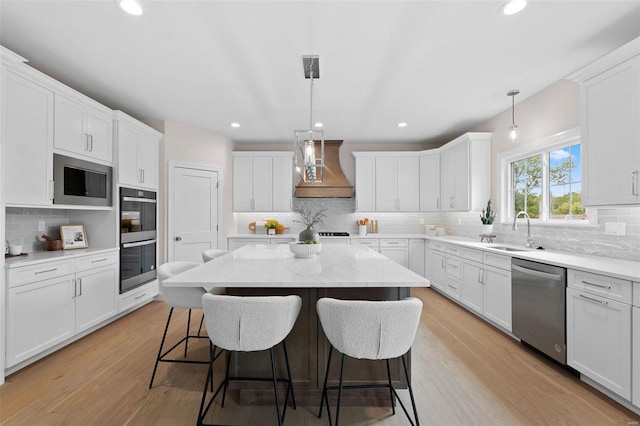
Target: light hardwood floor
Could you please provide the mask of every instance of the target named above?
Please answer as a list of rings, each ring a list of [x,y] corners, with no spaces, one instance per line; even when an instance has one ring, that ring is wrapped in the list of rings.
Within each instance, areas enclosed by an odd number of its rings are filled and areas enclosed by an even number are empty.
[[[428,425],[509,425],[524,424],[621,425],[638,424],[640,418],[578,380],[562,369],[512,340],[431,289],[417,289],[412,293],[424,301],[423,314],[413,350],[413,382],[421,424]],[[163,302],[154,302],[106,327],[7,378],[7,383],[0,387],[0,425],[195,425],[206,369],[205,365],[160,364],[153,390],[147,388],[168,310]],[[273,407],[238,406],[232,391],[223,409],[217,402],[206,421],[232,425],[257,425],[272,424],[275,416]],[[394,417],[386,407],[343,407],[341,419],[343,425],[404,425],[408,423],[400,409]],[[327,425],[326,412],[321,420],[316,417],[317,407],[299,406],[297,410],[287,409],[286,425]],[[190,353],[206,358],[206,339],[191,346]],[[183,331],[177,327],[170,332],[169,339],[178,337]],[[407,391],[399,391],[403,400],[409,404]],[[177,319],[186,320],[183,311]]]

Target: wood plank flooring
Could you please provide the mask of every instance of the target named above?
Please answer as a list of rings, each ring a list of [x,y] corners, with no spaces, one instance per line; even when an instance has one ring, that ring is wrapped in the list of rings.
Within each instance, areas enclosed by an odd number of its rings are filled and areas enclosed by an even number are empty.
[[[422,318],[413,349],[413,384],[422,425],[535,425],[546,424],[581,425],[638,425],[640,417],[589,387],[554,364],[520,345],[431,289],[417,289],[412,293],[424,301]],[[154,302],[7,378],[7,383],[0,387],[0,425],[195,425],[206,369],[205,365],[160,364],[153,389],[147,388],[168,310],[163,302]],[[230,425],[262,425],[275,423],[275,409],[268,406],[238,406],[236,393],[230,391],[224,409],[216,402],[206,421]],[[407,421],[399,407],[394,417],[388,407],[346,407],[342,408],[341,423],[345,425],[407,425]],[[321,420],[316,417],[317,406],[299,406],[297,410],[287,409],[286,420],[287,425],[326,425],[326,411]],[[206,340],[190,344],[190,356],[206,359],[208,347]],[[178,339],[186,320],[186,312],[179,314],[167,340]],[[410,404],[407,391],[399,391],[404,402]]]

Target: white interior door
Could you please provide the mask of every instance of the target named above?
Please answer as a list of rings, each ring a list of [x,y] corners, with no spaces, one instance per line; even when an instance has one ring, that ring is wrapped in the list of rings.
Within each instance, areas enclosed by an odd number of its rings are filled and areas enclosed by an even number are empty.
[[[187,261],[202,262],[202,253],[205,249],[218,248],[219,217],[218,212],[218,194],[219,186],[218,171],[180,166],[173,166],[171,171],[173,179],[172,194],[168,211],[169,234],[168,238],[170,261]]]

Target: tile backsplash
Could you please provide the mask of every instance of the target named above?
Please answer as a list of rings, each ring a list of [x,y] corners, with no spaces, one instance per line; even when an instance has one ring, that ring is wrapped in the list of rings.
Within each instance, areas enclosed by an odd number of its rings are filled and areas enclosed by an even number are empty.
[[[531,226],[531,232],[535,245],[550,249],[574,253],[640,261],[640,207],[598,208],[598,224],[580,226],[576,225],[553,225],[535,224]],[[477,212],[453,213],[355,213],[355,199],[325,198],[317,199],[294,199],[294,208],[302,203],[310,203],[314,206],[323,206],[328,208],[324,224],[315,228],[320,231],[337,231],[348,232],[352,235],[357,235],[358,229],[356,220],[367,216],[379,220],[379,234],[400,234],[425,233],[425,223],[446,228],[446,234],[479,239],[481,224]],[[294,237],[305,227],[292,221],[299,217],[294,213],[234,213],[238,234],[250,234],[248,224],[253,221],[269,218],[275,219],[291,228],[286,233]],[[519,222],[518,231],[513,231],[510,224],[494,223],[494,231],[497,236],[494,242],[519,245],[524,245],[526,238],[526,225]],[[626,236],[605,235],[605,222],[626,223]],[[267,232],[263,229],[257,229],[259,233]]]
[[[11,245],[23,245],[23,251],[28,253],[32,252],[45,250],[43,241],[40,236],[45,234],[53,238],[60,238],[59,225],[64,225],[69,224],[69,218],[68,211],[59,209],[23,208],[13,208],[7,207],[5,215],[6,228],[5,233],[5,238]],[[38,231],[38,226],[40,221],[45,221],[45,231]]]

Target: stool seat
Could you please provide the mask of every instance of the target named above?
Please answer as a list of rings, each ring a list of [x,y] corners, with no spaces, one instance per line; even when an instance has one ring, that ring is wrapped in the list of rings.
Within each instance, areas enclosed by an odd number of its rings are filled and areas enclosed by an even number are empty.
[[[216,258],[224,255],[228,253],[228,251],[227,250],[217,249],[207,249],[202,252],[202,256],[205,263]]]

